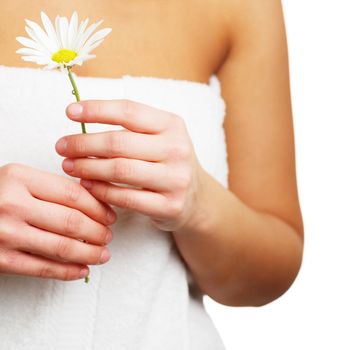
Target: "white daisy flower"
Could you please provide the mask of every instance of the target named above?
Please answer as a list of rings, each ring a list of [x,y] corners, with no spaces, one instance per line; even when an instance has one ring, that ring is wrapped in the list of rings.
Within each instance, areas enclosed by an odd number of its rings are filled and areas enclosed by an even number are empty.
[[[111,28],[105,28],[98,31],[92,35],[95,30],[104,20],[91,24],[87,29],[88,18],[82,21],[78,27],[78,16],[76,10],[73,13],[69,22],[67,17],[56,16],[55,23],[55,27],[48,16],[41,10],[41,18],[44,29],[31,20],[25,19],[26,24],[25,29],[30,38],[20,36],[15,39],[26,47],[17,50],[16,53],[24,55],[21,58],[25,61],[35,62],[40,65],[45,65],[44,69],[59,69],[63,72],[66,67],[71,68],[74,64],[80,65],[84,62],[97,56],[89,53],[95,48],[101,44],[104,39],[112,30]]]

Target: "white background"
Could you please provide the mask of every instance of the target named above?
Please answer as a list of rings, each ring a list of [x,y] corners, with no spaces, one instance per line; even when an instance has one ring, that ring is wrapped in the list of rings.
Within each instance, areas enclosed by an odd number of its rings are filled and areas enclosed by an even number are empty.
[[[305,233],[305,244],[303,264],[295,283],[282,297],[262,307],[229,307],[218,304],[205,295],[204,303],[222,337],[228,350],[260,350],[319,349],[350,350],[350,344],[350,168],[350,0],[284,0],[283,5],[288,40],[297,165],[299,195],[303,214]]]

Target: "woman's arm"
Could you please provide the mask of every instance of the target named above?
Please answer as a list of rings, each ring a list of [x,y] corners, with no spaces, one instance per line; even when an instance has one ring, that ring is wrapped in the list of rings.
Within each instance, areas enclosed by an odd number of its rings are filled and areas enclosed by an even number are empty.
[[[296,277],[301,265],[303,250],[303,224],[298,198],[295,167],[294,140],[289,81],[288,55],[281,0],[227,0],[223,11],[231,41],[231,49],[218,74],[222,87],[222,92],[227,104],[227,113],[224,125],[226,135],[229,169],[229,191],[203,170],[198,211],[181,230],[172,233],[181,253],[201,289],[217,302],[232,306],[261,306],[274,300],[286,292]]]

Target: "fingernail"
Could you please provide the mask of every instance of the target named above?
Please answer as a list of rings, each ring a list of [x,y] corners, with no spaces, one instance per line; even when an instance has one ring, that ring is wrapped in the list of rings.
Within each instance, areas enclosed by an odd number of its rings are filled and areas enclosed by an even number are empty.
[[[81,185],[87,189],[91,189],[93,184],[92,185],[92,181],[88,180],[82,179],[80,183],[81,183]]]
[[[116,214],[113,210],[109,210],[107,214],[107,218],[109,223],[114,223],[116,218]]]
[[[63,166],[64,170],[68,171],[69,172],[73,170],[74,166],[74,161],[70,159],[65,159],[63,162]]]
[[[106,262],[108,261],[110,257],[110,253],[108,249],[104,249],[100,257],[100,262],[101,264]]]
[[[112,241],[113,237],[111,230],[108,229],[108,232],[106,236],[106,244],[108,244]]]
[[[67,147],[67,140],[64,138],[60,139],[56,144],[56,150],[61,153],[64,153]]]
[[[89,271],[89,269],[87,268],[83,268],[80,272],[79,277],[82,278],[86,277],[88,275]]]
[[[73,103],[68,106],[68,113],[73,116],[80,116],[83,110],[83,106],[81,104],[77,103]]]

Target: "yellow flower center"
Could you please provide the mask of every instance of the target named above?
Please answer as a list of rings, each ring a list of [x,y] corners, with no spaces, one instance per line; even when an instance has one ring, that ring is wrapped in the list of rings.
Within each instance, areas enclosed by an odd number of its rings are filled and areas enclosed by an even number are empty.
[[[75,52],[71,50],[67,49],[60,49],[60,50],[53,54],[51,58],[54,61],[58,63],[67,63],[71,61],[75,58],[76,58],[78,54]]]

